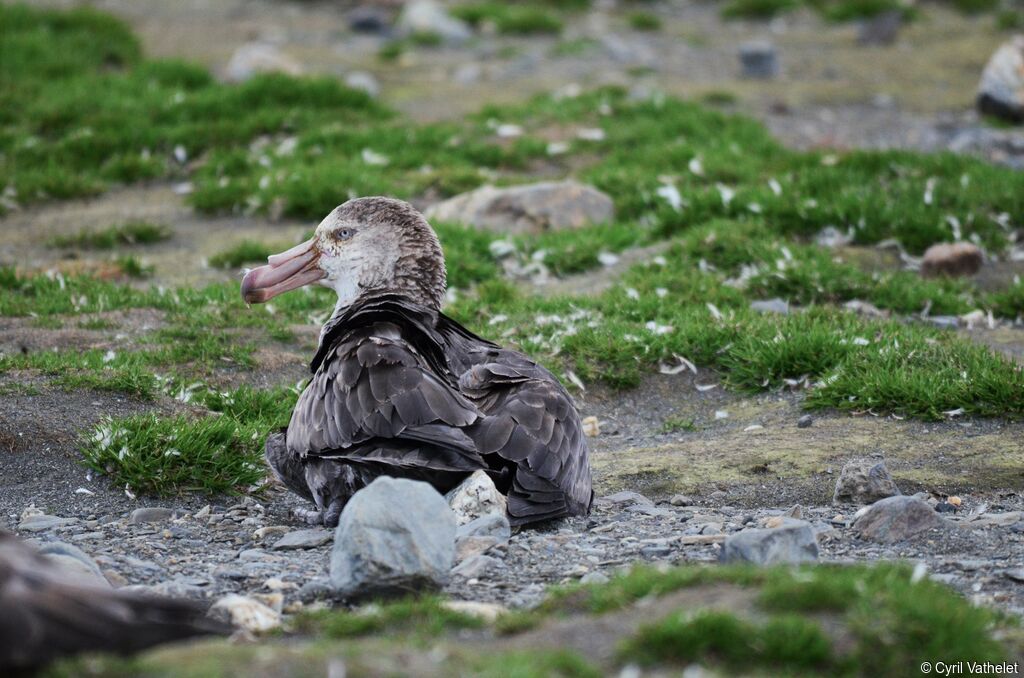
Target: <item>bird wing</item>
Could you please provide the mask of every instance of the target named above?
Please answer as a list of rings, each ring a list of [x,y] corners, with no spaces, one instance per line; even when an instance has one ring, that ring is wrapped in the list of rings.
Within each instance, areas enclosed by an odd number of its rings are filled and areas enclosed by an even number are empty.
[[[474,396],[485,416],[469,431],[482,455],[494,454],[515,464],[515,472],[508,493],[508,513],[513,524],[541,521],[565,515],[587,513],[593,496],[588,451],[576,409],[568,393],[548,371],[513,350],[488,351],[490,361],[475,365],[462,375],[459,385],[465,393]]]
[[[39,554],[12,534],[0,531],[0,671],[37,668],[59,657],[81,652],[108,651],[122,653],[134,652],[157,644],[205,634],[230,632],[229,627],[204,617],[202,610],[192,602],[131,594],[89,585],[69,583],[68,573]]]
[[[486,467],[473,440],[462,430],[480,420],[481,414],[472,402],[460,394],[450,378],[438,371],[395,324],[375,323],[347,336],[328,351],[296,405],[287,433],[288,449],[297,455],[404,467],[416,467],[447,471],[470,471]]]

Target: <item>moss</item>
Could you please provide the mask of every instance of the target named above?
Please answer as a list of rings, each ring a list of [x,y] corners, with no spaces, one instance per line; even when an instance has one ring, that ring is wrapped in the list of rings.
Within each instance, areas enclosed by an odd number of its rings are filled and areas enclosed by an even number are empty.
[[[261,242],[246,239],[232,247],[217,253],[210,257],[209,262],[210,266],[217,268],[237,268],[245,264],[258,263],[265,263],[270,255],[285,248],[274,248]]]
[[[479,618],[455,611],[446,606],[441,598],[428,596],[370,605],[353,611],[335,610],[324,610],[302,614],[296,620],[296,630],[302,633],[321,635],[331,638],[342,638],[357,637],[380,633],[410,632],[422,637],[434,637],[453,630],[482,628],[485,623]]]

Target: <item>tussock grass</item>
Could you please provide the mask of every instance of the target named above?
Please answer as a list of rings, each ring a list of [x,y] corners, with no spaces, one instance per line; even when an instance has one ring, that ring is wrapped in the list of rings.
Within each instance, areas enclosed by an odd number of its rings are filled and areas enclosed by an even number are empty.
[[[54,237],[49,243],[51,247],[90,249],[111,249],[124,245],[142,245],[158,243],[167,240],[172,236],[172,232],[167,226],[141,221],[133,221],[99,230],[84,230],[72,235]]]
[[[453,15],[475,26],[488,22],[493,23],[500,34],[517,34],[560,33],[563,27],[562,19],[540,5],[485,1],[459,5],[452,8]]]

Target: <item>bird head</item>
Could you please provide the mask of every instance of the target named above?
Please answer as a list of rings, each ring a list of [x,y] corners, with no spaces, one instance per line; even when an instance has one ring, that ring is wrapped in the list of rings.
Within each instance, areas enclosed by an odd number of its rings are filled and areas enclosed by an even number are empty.
[[[346,308],[365,294],[386,292],[403,295],[428,308],[439,310],[445,293],[446,278],[443,254],[437,236],[422,215],[406,202],[382,197],[370,197],[350,200],[336,208],[318,225],[312,238],[284,252],[270,256],[266,265],[250,270],[242,280],[241,293],[247,303],[262,303],[284,292],[314,283],[334,289],[338,297],[337,309]]]

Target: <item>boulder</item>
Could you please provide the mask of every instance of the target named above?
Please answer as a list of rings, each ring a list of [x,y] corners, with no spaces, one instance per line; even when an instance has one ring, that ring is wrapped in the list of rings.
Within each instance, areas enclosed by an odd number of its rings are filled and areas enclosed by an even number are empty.
[[[940,243],[933,245],[926,250],[922,259],[920,271],[924,277],[946,276],[968,276],[973,275],[979,271],[984,261],[983,253],[979,247],[969,242],[958,242],[954,243]]]
[[[484,186],[473,191],[456,196],[428,208],[424,216],[435,221],[464,223],[485,230],[511,234],[536,233],[551,230],[573,229],[610,220],[614,214],[614,206],[610,197],[593,187],[569,181],[539,183],[499,188],[492,186]]]
[[[427,483],[397,478],[381,477],[355,494],[345,507],[340,517],[330,558],[330,582],[339,597],[352,600],[376,596],[391,596],[441,588],[448,582],[455,555],[456,518],[442,496]]]
[[[303,71],[302,65],[296,60],[280,51],[279,47],[267,42],[251,42],[239,46],[232,55],[224,71],[224,79],[230,82],[243,82],[260,73],[278,72],[294,76],[301,75]]]
[[[901,495],[887,498],[876,502],[866,509],[856,520],[853,526],[862,538],[883,543],[893,543],[945,525],[947,521],[941,518],[929,504],[918,497]]]
[[[103,587],[110,587],[109,583],[94,559],[79,548],[66,542],[55,541],[41,544],[38,551],[46,558],[67,572],[69,577],[88,585],[99,585]]]
[[[442,5],[434,0],[411,0],[403,9],[396,23],[396,29],[400,35],[405,36],[416,34],[438,35],[447,44],[461,44],[472,38],[472,32],[469,26],[461,20],[451,16]]]
[[[993,55],[983,71],[978,91],[976,103],[978,110],[985,115],[990,115],[1014,123],[1024,123],[1024,35],[1018,35],[1000,47]]]
[[[845,464],[840,473],[836,483],[833,498],[834,503],[870,504],[877,500],[901,494],[884,463],[865,459],[851,461]]]
[[[748,562],[760,565],[767,565],[818,561],[818,545],[816,535],[810,523],[801,520],[783,519],[781,526],[770,529],[745,529],[726,538],[720,556],[720,561],[724,563],[735,562]]]
[[[499,492],[490,477],[483,471],[476,471],[460,484],[445,495],[445,499],[453,512],[459,525],[464,525],[484,516],[492,514],[506,515],[507,507],[507,498]]]

